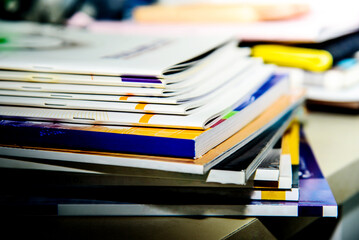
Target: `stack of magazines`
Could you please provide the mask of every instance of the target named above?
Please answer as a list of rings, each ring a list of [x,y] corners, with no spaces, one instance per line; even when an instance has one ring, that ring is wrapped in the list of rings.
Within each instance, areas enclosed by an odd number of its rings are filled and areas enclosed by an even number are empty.
[[[10,214],[31,212],[44,206],[45,210],[37,213],[76,216],[80,215],[143,216],[173,215],[240,216],[337,216],[337,207],[329,187],[309,151],[299,152],[300,127],[294,119],[304,100],[303,91],[291,88],[287,75],[278,73],[274,65],[265,64],[258,58],[250,57],[248,49],[238,47],[238,42],[229,36],[189,36],[179,37],[113,33],[101,34],[82,30],[24,23],[19,24],[3,22],[0,49],[0,158],[2,185],[1,208]],[[313,194],[319,191],[321,195],[313,199]],[[315,188],[310,182],[319,180]],[[57,208],[47,208],[51,203]]]

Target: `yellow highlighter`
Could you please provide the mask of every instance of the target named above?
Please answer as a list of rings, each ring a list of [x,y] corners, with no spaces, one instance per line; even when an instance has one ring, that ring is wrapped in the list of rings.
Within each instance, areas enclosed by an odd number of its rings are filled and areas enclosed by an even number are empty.
[[[333,58],[329,51],[323,50],[295,47],[269,44],[269,45],[264,44],[252,47],[252,56],[262,58],[266,63],[270,63],[282,66],[299,68],[310,71],[319,72],[325,71],[332,67],[333,62]]]

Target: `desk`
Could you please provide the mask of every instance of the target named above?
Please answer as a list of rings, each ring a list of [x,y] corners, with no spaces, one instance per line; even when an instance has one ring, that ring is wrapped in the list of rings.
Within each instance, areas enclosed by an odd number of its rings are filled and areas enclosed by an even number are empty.
[[[326,178],[332,190],[338,205],[342,204],[351,197],[359,192],[359,116],[355,115],[350,115],[323,113],[312,113],[308,115],[304,130],[324,175]]]
[[[359,115],[352,115],[318,112],[310,112],[305,116],[304,127],[304,131],[320,167],[330,186],[334,196],[339,206],[339,218],[341,218],[343,205],[344,205],[359,193]],[[261,222],[277,237],[284,238],[305,227],[316,220],[315,218],[293,219],[276,219],[278,218],[264,219],[260,218]],[[324,223],[332,225],[329,227],[335,227],[335,221],[329,220]],[[282,229],[277,227],[277,225],[281,225]],[[348,208],[354,208],[351,206]]]
[[[79,217],[48,217],[28,218],[20,218],[6,219],[8,224],[4,224],[5,231],[9,231],[16,235],[34,236],[44,239],[151,239],[240,239],[252,238],[250,239],[285,239],[314,222],[318,218],[216,218],[212,217],[202,218],[158,217],[91,217],[87,218]],[[334,195],[339,205],[343,204],[349,199],[359,192],[359,135],[359,116],[318,113],[307,114],[304,126],[304,131],[322,170],[330,185]],[[24,231],[18,231],[16,226],[25,226]],[[336,219],[330,219],[330,224],[336,223]]]

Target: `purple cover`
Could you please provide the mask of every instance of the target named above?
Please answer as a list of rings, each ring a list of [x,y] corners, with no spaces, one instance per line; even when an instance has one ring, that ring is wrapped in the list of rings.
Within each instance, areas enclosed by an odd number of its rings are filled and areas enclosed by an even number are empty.
[[[322,173],[316,159],[310,146],[304,134],[303,130],[301,130],[300,153],[299,178],[299,202],[293,202],[279,201],[276,203],[285,206],[298,206],[298,216],[319,216],[317,217],[325,216],[325,207],[337,207],[336,201],[332,193],[329,185]],[[270,201],[252,201],[251,204],[260,205],[266,204],[271,205],[274,203]]]
[[[322,216],[323,212],[323,206],[337,206],[336,201],[332,193],[329,185],[323,175],[321,171],[313,153],[302,131],[301,133],[300,156],[300,178],[299,182],[300,186],[300,195],[298,213],[299,216],[311,215],[312,216]]]

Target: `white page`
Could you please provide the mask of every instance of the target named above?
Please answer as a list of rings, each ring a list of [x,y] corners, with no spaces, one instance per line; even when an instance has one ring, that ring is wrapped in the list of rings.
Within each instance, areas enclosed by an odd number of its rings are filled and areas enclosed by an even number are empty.
[[[88,101],[83,100],[55,99],[44,98],[26,97],[4,96],[0,96],[0,104],[4,105],[34,107],[55,108],[66,109],[93,110],[110,111],[128,112],[151,113],[173,114],[186,115],[189,113],[187,111],[189,107],[181,105],[150,104],[135,103],[117,102]]]
[[[140,81],[132,81],[116,76],[104,76],[94,75],[72,74],[46,73],[40,72],[14,71],[0,70],[0,80],[15,81],[35,82],[46,83],[53,83],[76,84],[103,85],[117,86],[136,87],[145,87],[164,88],[165,84],[159,79],[153,79],[151,82],[151,79]]]
[[[38,97],[47,98],[64,99],[87,100],[105,101],[118,102],[131,102],[140,103],[138,102],[147,103],[171,104],[178,104],[178,100],[174,97],[157,97],[135,96],[113,95],[89,94],[65,93],[38,92],[30,91],[4,90],[0,89],[0,95],[9,96],[17,96]]]
[[[173,108],[168,105],[176,105],[175,109],[181,109],[180,113],[184,112],[186,109],[198,107],[214,99],[222,93],[226,93],[234,88],[239,86],[239,84],[244,84],[247,76],[260,68],[262,68],[261,72],[269,77],[273,71],[274,67],[267,66],[265,67],[259,65],[260,62],[252,61],[252,64],[247,67],[245,71],[238,72],[243,77],[236,77],[230,80],[222,79],[224,83],[214,91],[207,94],[202,94],[198,97],[187,99],[183,99],[180,101],[176,98],[182,98],[182,96],[168,97],[145,97],[140,96],[136,97],[126,96],[102,95],[94,94],[76,94],[58,93],[42,92],[24,91],[4,90],[0,89],[0,96],[4,97],[6,101],[6,104],[15,105],[21,105],[19,104],[11,104],[10,98],[6,99],[7,96],[27,97],[36,98],[54,99],[77,100],[86,100],[81,104],[85,104],[89,102],[98,101],[103,102],[101,107],[107,107],[105,106],[109,101],[110,104],[123,102],[130,103],[135,103],[148,104],[152,103],[159,104],[164,104],[169,109]],[[56,101],[52,100],[54,104],[62,105],[66,102],[60,100]],[[24,103],[31,106],[32,102]],[[262,84],[259,80],[258,85]],[[37,103],[41,102],[38,99]],[[5,104],[4,100],[2,104]],[[216,76],[212,76],[216,78]],[[90,100],[92,101],[85,101]]]
[[[6,69],[45,72],[72,73],[102,75],[113,75],[118,76],[122,75],[141,76],[164,77],[164,73],[169,69],[182,62],[187,61],[212,49],[213,49],[230,40],[229,35],[218,35],[210,37],[190,36],[180,37],[162,36],[158,37],[145,35],[141,36],[118,34],[99,34],[67,28],[61,28],[41,27],[41,25],[36,25],[32,28],[25,30],[16,24],[12,24],[12,28],[6,27],[7,22],[0,22],[0,28],[6,30],[8,35],[7,44],[14,42],[25,42],[23,47],[17,47],[7,50],[3,44],[0,54],[0,69]],[[36,41],[49,42],[53,41],[59,43],[51,47],[31,46],[26,49],[26,42],[36,42]]]
[[[198,109],[192,114],[185,116],[181,116],[157,114],[147,114],[116,112],[90,111],[60,110],[40,108],[35,108],[13,107],[2,106],[0,110],[0,115],[5,116],[15,116],[33,119],[55,119],[63,121],[84,123],[103,124],[128,125],[137,126],[151,126],[191,128],[196,129],[204,129],[208,127],[207,125],[210,120],[218,119],[223,114],[240,104],[238,101],[248,95],[251,89],[251,85],[246,89],[244,85],[242,88],[233,88],[232,91],[222,95],[208,104]],[[274,101],[288,90],[287,84],[283,84],[279,83],[269,89],[265,95],[271,96],[266,104],[269,104]],[[259,75],[252,74],[251,81],[248,81],[246,86],[250,83],[256,86],[256,81],[263,81],[263,77],[267,80],[267,75],[263,76],[261,71],[256,71]],[[232,98],[235,94],[236,98]]]
[[[197,71],[193,74],[191,74],[180,81],[172,83],[170,79],[161,80],[167,82],[166,89],[182,89],[187,87],[191,87],[195,85],[199,86],[200,85],[208,85],[208,78],[212,78],[212,76],[219,73],[219,71],[223,71],[227,68],[230,68],[233,63],[241,60],[248,61],[250,52],[250,50],[246,48],[239,48],[234,45],[230,45],[225,47],[221,52],[213,55],[209,61],[208,59],[205,63],[198,67]],[[263,61],[259,59],[253,60],[249,61]],[[214,82],[221,82],[218,80]]]
[[[214,67],[219,68],[223,63],[227,64],[231,62],[233,57],[248,57],[250,53],[250,49],[237,47],[237,41],[233,41],[219,49],[206,58],[206,61],[195,69],[196,70],[187,71],[186,75],[182,78],[171,78],[167,79],[149,78],[142,78],[138,77],[136,78],[113,76],[109,76],[81,74],[72,74],[52,73],[42,72],[20,71],[12,71],[0,70],[0,79],[10,81],[38,82],[45,83],[79,84],[100,85],[135,87],[143,87],[166,88],[177,89],[192,85],[196,82],[204,81],[202,75],[210,69]]]
[[[1,87],[3,89],[9,90],[32,91],[57,92],[55,93],[75,93],[98,94],[108,94],[115,95],[113,94],[124,95],[152,96],[163,96],[165,92],[169,92],[164,89],[158,88],[146,88],[130,87],[108,86],[85,85],[79,84],[70,84],[48,83],[36,83],[30,82],[8,81],[0,81]]]
[[[90,85],[72,84],[50,83],[39,83],[16,81],[1,81],[1,88],[4,90],[31,91],[66,93],[102,94],[119,95],[154,96],[166,97],[175,96],[179,99],[191,99],[200,97],[210,93],[221,87],[226,80],[244,70],[253,64],[260,64],[263,62],[258,58],[244,58],[241,49],[237,48],[228,56],[228,60],[224,55],[219,61],[214,61],[189,79],[189,83],[180,85],[184,88],[178,88],[172,87],[172,85],[165,89],[153,88],[143,88],[114,86],[102,86]]]
[[[114,102],[92,101],[69,99],[53,99],[44,97],[40,98],[37,97],[36,92],[30,92],[25,96],[21,97],[21,91],[3,91],[5,93],[11,94],[18,93],[20,96],[16,96],[2,95],[0,90],[0,104],[4,105],[41,107],[71,109],[95,110],[108,111],[126,111],[131,112],[154,113],[173,114],[188,115],[191,108],[191,113],[197,109],[193,109],[217,100],[221,95],[225,94],[227,95],[232,93],[232,99],[238,99],[238,92],[232,90],[238,88],[243,90],[248,89],[253,89],[260,86],[272,74],[274,67],[269,65],[263,66],[254,61],[252,66],[234,76],[229,76],[230,79],[223,78],[224,84],[211,93],[195,99],[178,105],[158,104],[133,103],[119,102],[120,101]],[[262,81],[253,81],[251,76],[255,74],[255,71],[260,71]],[[213,77],[218,81],[217,76]]]

